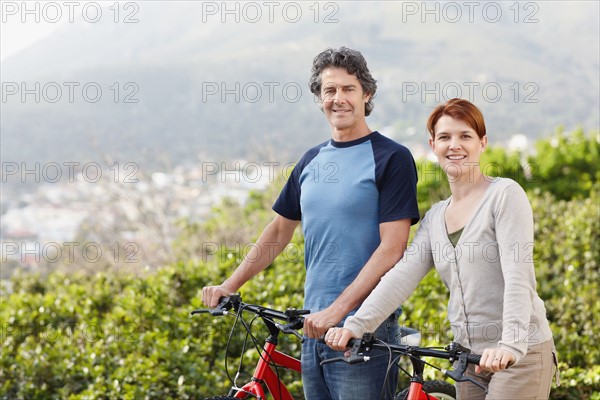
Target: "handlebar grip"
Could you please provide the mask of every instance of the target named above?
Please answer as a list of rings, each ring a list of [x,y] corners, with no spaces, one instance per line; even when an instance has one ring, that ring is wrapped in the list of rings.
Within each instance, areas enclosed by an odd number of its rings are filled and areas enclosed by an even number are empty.
[[[209,313],[213,316],[221,316],[226,315],[228,310],[232,308],[231,298],[236,295],[231,295],[231,297],[220,297],[219,303],[215,308],[209,309],[199,309],[191,311],[191,315],[203,313]]]
[[[304,319],[303,317],[299,317],[287,324],[288,327],[295,330],[302,329],[304,325]]]
[[[225,307],[230,301],[230,297],[226,296],[228,297],[220,297],[219,299],[219,303],[215,308],[219,309]]]
[[[478,365],[480,364],[481,356],[481,355],[470,353],[467,358],[467,362],[471,364]]]
[[[359,352],[362,346],[363,346],[362,339],[355,339],[357,340],[352,340],[348,342],[346,346],[350,348],[351,356],[348,358],[353,359],[351,358],[356,357]]]
[[[352,349],[350,350],[353,354],[355,353],[359,353],[360,349],[367,352],[370,352],[372,347],[371,347],[375,339],[374,335],[371,333],[365,333],[362,338],[350,338],[346,344],[347,348]]]

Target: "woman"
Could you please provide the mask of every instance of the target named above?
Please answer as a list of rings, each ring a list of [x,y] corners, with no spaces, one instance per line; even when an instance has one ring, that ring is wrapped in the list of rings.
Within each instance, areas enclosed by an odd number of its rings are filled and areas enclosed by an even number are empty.
[[[354,316],[347,319],[343,328],[331,328],[324,339],[334,350],[344,350],[350,337],[360,337],[366,332],[371,332],[395,309],[408,298],[431,268],[435,267],[450,292],[448,314],[455,341],[483,356],[479,366],[470,366],[467,374],[487,386],[489,394],[469,382],[456,384],[459,399],[548,399],[556,358],[552,337],[543,302],[537,294],[533,260],[533,220],[531,207],[524,191],[516,182],[507,178],[491,178],[484,175],[479,164],[480,157],[487,144],[486,130],[482,114],[476,106],[464,99],[452,99],[434,109],[428,120],[427,127],[431,135],[429,143],[449,181],[452,196],[434,205],[426,214],[411,244],[398,264],[388,272]]]

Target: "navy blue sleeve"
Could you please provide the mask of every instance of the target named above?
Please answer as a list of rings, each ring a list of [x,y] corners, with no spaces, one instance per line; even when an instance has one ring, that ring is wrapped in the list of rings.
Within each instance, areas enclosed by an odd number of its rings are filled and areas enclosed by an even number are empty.
[[[412,226],[420,220],[417,201],[417,172],[415,163],[411,153],[407,148],[393,141],[382,136],[382,140],[374,141],[373,148],[376,165],[376,181],[380,196],[379,213],[379,223],[410,218]]]
[[[301,188],[300,185],[300,177],[303,170],[318,153],[320,149],[329,142],[325,142],[307,151],[293,169],[289,178],[274,204],[272,208],[276,213],[290,220],[301,220],[302,216],[300,201]]]

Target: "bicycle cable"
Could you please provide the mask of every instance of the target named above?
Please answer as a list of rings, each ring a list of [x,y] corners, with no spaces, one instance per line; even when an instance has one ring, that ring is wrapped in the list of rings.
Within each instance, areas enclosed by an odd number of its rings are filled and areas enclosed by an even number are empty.
[[[258,317],[256,314],[248,324],[242,317],[242,314],[244,310],[245,306],[243,304],[238,310],[239,319],[244,328],[246,332],[245,337],[243,341],[241,353],[237,371],[236,375],[235,382],[233,382],[234,386],[237,387],[237,380],[241,372],[243,364],[243,359],[244,359],[248,341],[249,336],[256,347],[258,341],[252,333],[251,328],[254,322]]]
[[[251,327],[253,323],[259,315],[257,315],[253,318],[249,325],[242,317],[242,313],[245,307],[241,306],[235,314],[236,316],[234,323],[230,331],[228,339],[226,348],[225,363],[225,371],[228,378],[234,387],[239,389],[237,384],[237,380],[241,372],[246,348],[249,335],[256,346],[257,342],[258,343],[257,339],[251,333]],[[236,330],[239,321],[246,331],[246,336],[243,341],[241,354],[235,378],[232,378],[229,372],[228,365],[228,358],[230,345],[232,341],[233,335]]]
[[[252,319],[249,324],[242,318],[240,316],[240,321],[246,330],[246,337],[244,341],[244,345],[242,349],[242,355],[240,359],[240,370],[242,363],[248,337],[250,337],[253,343],[255,348],[259,354],[259,357],[268,365],[274,368],[279,383],[278,387],[280,399],[282,395],[281,390],[281,374],[280,376],[278,365],[272,361],[265,358],[263,355],[266,351],[261,342],[252,333],[251,327],[256,320],[260,317],[262,319],[270,322],[275,324],[275,321],[259,313],[255,313],[255,315]],[[243,305],[239,310],[239,314],[241,314],[245,307]]]
[[[407,352],[402,354],[412,359],[420,360],[422,362],[426,365],[440,372],[444,375],[446,375],[441,367],[439,367],[419,357],[414,355]],[[423,349],[442,350],[445,348],[437,346],[433,346],[435,347],[428,347]]]
[[[240,318],[240,313],[235,313],[236,317],[234,321],[233,325],[229,333],[225,351],[225,358],[224,365],[227,376],[233,386],[236,386],[235,380],[231,378],[228,368],[228,358],[230,345],[232,340],[233,334],[237,325],[238,321],[241,317]]]
[[[387,343],[382,340],[378,339],[375,341],[385,346],[388,352],[388,363],[387,367],[384,382],[380,394],[379,399],[385,399],[388,394],[393,398],[394,396],[393,389],[388,388],[389,374],[393,367],[393,354],[391,349]]]
[[[265,360],[262,356],[262,352],[261,354],[261,358],[270,366],[274,368],[278,380],[278,384],[279,398],[282,398],[282,394],[281,389],[282,384],[281,377],[279,371],[279,367],[276,363],[269,360]],[[265,316],[260,317],[276,325],[276,322],[272,319]],[[259,344],[262,349],[262,346],[259,342]],[[264,352],[264,347],[263,350]]]
[[[388,352],[388,359],[389,359],[384,382],[380,395],[380,399],[385,399],[385,390],[393,399],[394,394],[389,391],[390,390],[387,386],[389,375],[392,371],[392,368],[394,364],[398,365],[398,368],[404,373],[409,376],[412,376],[409,372],[400,366],[399,362],[402,356],[406,356],[411,359],[416,359],[422,362],[426,365],[434,369],[443,373],[442,368],[432,364],[414,355],[409,352],[403,352],[395,357],[392,357],[393,355],[392,349],[390,347],[387,343],[379,339],[376,339],[376,342],[381,345],[385,346]],[[428,347],[428,349],[443,349],[443,347]],[[376,356],[371,358],[378,358]]]

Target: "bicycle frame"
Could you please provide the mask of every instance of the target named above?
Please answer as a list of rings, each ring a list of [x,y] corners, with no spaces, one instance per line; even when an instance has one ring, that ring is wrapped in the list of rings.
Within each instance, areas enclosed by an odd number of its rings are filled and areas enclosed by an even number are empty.
[[[411,362],[413,366],[413,375],[410,380],[409,388],[409,392],[406,400],[438,400],[436,397],[428,395],[423,389],[423,382],[424,384],[423,375],[425,363],[419,358],[411,358]]]
[[[269,332],[269,336],[265,339],[264,346],[260,346],[255,340],[255,344],[262,348],[260,356],[252,377],[249,382],[240,387],[236,385],[235,379],[231,380],[233,384],[227,396],[235,398],[245,399],[251,396],[262,400],[266,399],[266,392],[270,393],[274,400],[294,400],[286,386],[281,380],[277,371],[279,367],[301,373],[301,364],[300,360],[277,350],[279,333],[293,334],[301,340],[302,336],[295,330],[302,328],[304,319],[303,315],[308,314],[309,310],[297,310],[293,308],[289,308],[284,312],[256,305],[242,303],[240,294],[234,294],[229,297],[222,298],[220,304],[214,309],[201,309],[192,311],[192,315],[207,312],[214,316],[229,314],[227,310],[233,308],[237,314],[239,319],[243,310],[253,313],[261,318]],[[285,326],[275,322],[275,320],[289,322]],[[250,328],[246,325],[246,330]]]
[[[422,383],[414,382],[411,381],[409,388],[409,393],[407,399],[408,400],[425,400],[429,399],[434,400],[438,400],[436,397],[428,395],[422,389],[423,386]]]
[[[435,396],[424,391],[424,382],[423,375],[426,363],[424,360],[422,360],[420,355],[413,354],[410,358],[411,363],[413,368],[413,372],[411,377],[407,395],[404,400],[440,400]],[[462,364],[465,368],[468,362],[477,363],[479,356],[471,355],[467,352],[466,357],[458,358],[459,367],[459,371]],[[460,372],[459,376],[454,372],[445,371],[444,373],[457,381],[462,381],[463,379],[459,377],[464,375],[464,370]],[[437,352],[435,350],[429,355],[433,355]]]
[[[283,382],[278,377],[276,373],[269,364],[272,363],[278,366],[296,371],[301,373],[301,367],[300,360],[283,353],[276,350],[276,343],[267,342],[261,355],[251,381],[240,388],[231,388],[229,395],[238,398],[245,398],[249,395],[253,395],[260,399],[265,399],[266,395],[262,385],[264,384],[276,400],[293,400],[292,396]]]

